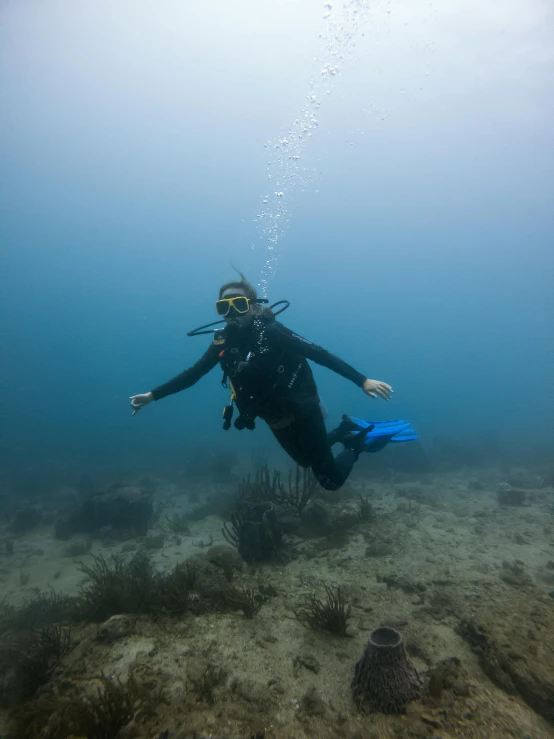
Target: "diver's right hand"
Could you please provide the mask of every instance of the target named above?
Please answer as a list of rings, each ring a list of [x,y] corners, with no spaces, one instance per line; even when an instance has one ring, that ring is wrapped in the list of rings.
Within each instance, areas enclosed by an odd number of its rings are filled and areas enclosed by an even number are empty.
[[[154,400],[152,393],[148,392],[149,393],[134,395],[136,396],[130,396],[131,406],[133,409],[132,415],[134,416],[138,411],[147,405]]]

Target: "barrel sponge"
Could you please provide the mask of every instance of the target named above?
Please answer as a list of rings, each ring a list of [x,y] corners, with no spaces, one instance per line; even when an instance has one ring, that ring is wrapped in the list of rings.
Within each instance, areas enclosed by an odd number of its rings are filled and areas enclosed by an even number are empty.
[[[354,699],[360,710],[371,712],[379,712],[391,714],[402,712],[407,704],[421,695],[423,684],[418,672],[408,659],[400,633],[391,628],[381,627],[371,632],[365,651],[355,667],[355,675],[351,685]]]

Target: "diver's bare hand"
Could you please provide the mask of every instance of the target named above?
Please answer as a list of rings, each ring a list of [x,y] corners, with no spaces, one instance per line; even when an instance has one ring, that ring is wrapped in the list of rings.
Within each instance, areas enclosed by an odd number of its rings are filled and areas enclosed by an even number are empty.
[[[365,379],[363,386],[363,390],[366,395],[376,399],[378,396],[385,400],[390,400],[393,390],[391,386],[384,382],[370,379]]]
[[[149,393],[134,395],[136,396],[130,396],[131,406],[133,409],[132,415],[134,416],[138,411],[153,401],[153,397],[151,392],[147,392]]]

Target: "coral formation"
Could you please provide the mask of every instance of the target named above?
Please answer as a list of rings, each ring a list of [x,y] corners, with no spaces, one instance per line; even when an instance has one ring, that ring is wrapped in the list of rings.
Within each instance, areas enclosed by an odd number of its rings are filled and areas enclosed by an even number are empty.
[[[113,485],[106,491],[92,495],[81,502],[79,506],[67,516],[57,520],[55,527],[55,537],[61,539],[66,539],[75,533],[98,535],[107,529],[112,530],[122,537],[145,535],[153,519],[153,504],[151,494],[138,486]]]
[[[510,695],[520,694],[527,703],[550,723],[554,725],[554,634],[552,608],[550,604],[534,602],[526,591],[519,600],[518,619],[514,622],[506,618],[505,613],[494,606],[484,607],[479,620],[473,617],[461,620],[456,629],[457,633],[467,642],[478,657],[480,667],[490,680]]]
[[[263,502],[274,502],[278,494],[278,490],[280,481],[280,474],[278,470],[270,471],[269,466],[265,465],[256,470],[254,478],[249,474],[242,478],[239,484],[237,496],[238,501]]]
[[[14,551],[14,543],[13,539],[8,538],[2,542],[2,548],[4,549],[4,553],[8,556],[9,556],[13,555]]]
[[[78,557],[83,556],[89,553],[91,549],[92,543],[92,539],[80,539],[70,543],[64,547],[63,552],[63,556],[70,557]]]
[[[194,566],[187,562],[179,564],[170,573],[162,574],[155,572],[148,554],[139,551],[127,564],[119,557],[112,557],[110,562],[99,556],[94,558],[94,562],[91,566],[81,565],[81,571],[86,575],[87,579],[82,586],[75,611],[82,620],[102,621],[111,616],[120,613],[159,613],[180,614],[187,610],[190,592],[194,583],[196,572]]]
[[[38,629],[58,623],[68,623],[71,619],[74,599],[62,594],[57,593],[53,590],[45,592],[40,592],[25,601],[18,608],[5,606],[0,614],[0,631],[10,629]]]
[[[233,478],[233,472],[238,460],[237,454],[232,450],[221,448],[217,449],[199,450],[194,458],[190,459],[185,469],[187,478],[191,480],[205,480],[216,483],[229,483]]]
[[[44,627],[38,631],[28,631],[21,633],[17,633],[10,638],[5,639],[0,652],[0,673],[2,677],[0,685],[0,697],[3,704],[12,707],[32,698],[41,686],[45,684],[63,656],[69,651],[71,643],[71,629],[57,625]]]
[[[356,512],[359,520],[363,522],[367,522],[373,520],[375,517],[375,512],[372,505],[369,500],[369,496],[359,496],[358,508]]]
[[[42,522],[43,517],[41,512],[34,508],[26,508],[21,510],[17,511],[10,525],[10,528],[13,533],[19,535],[23,534],[31,530],[37,526]]]
[[[418,673],[409,660],[405,652],[402,638],[399,632],[391,628],[381,627],[371,633],[365,651],[355,667],[355,675],[351,685],[354,699],[359,709],[370,712],[401,713],[407,704],[421,695],[423,685]]]
[[[37,700],[30,702],[17,712],[12,727],[15,739],[27,739],[39,736],[43,739],[67,739],[71,737],[82,737],[88,739],[115,739],[121,730],[133,720],[140,722],[154,714],[158,706],[166,700],[160,689],[153,690],[139,683],[131,676],[124,685],[119,679],[112,680],[102,675],[92,690],[66,691],[61,694],[40,696]]]
[[[249,474],[241,480],[237,496],[239,501],[260,502],[270,502],[282,507],[295,509],[298,514],[302,512],[318,488],[318,481],[310,470],[296,466],[295,473],[290,472],[287,483],[282,482],[281,473],[277,470],[270,471],[268,465],[264,465],[257,470],[253,480]]]
[[[443,660],[427,673],[428,686],[427,689],[430,695],[439,699],[443,691],[454,687],[459,678],[460,664],[460,659],[453,657]]]
[[[505,487],[501,487],[498,491],[498,504],[505,506],[523,506],[525,503],[527,495],[526,491],[521,489],[513,488],[508,485]]]
[[[517,587],[525,587],[532,584],[532,579],[529,574],[525,571],[525,565],[523,561],[519,560],[514,560],[510,562],[506,561],[502,562],[502,568],[500,574],[500,579],[510,585]]]
[[[224,523],[223,533],[227,541],[235,547],[244,561],[248,563],[267,561],[273,558],[282,547],[282,531],[276,515],[274,505],[269,502],[263,502],[253,503],[247,500],[239,502],[239,506],[231,518],[231,527]]]
[[[202,539],[193,539],[193,545],[199,548],[209,548],[213,545],[214,539],[213,534],[210,534],[206,540]]]
[[[554,720],[553,619],[554,556],[551,545],[552,491],[528,485],[525,509],[497,505],[498,488],[525,487],[510,463],[500,470],[466,471],[437,480],[385,470],[372,487],[356,476],[337,494],[305,495],[302,471],[281,475],[264,461],[257,470],[237,484],[188,487],[179,470],[156,478],[155,528],[111,549],[131,529],[108,527],[60,543],[50,540],[43,529],[21,539],[8,529],[16,508],[10,506],[0,538],[0,584],[12,604],[0,606],[0,735],[18,739],[173,739],[195,736],[262,737],[273,731],[276,737],[449,736],[550,736]],[[213,518],[198,526],[189,514],[193,496],[205,505],[199,513],[226,514],[227,545]],[[63,489],[52,503],[41,501],[44,523],[55,520],[53,511],[75,496],[75,485]],[[152,694],[163,685],[171,707],[148,714],[154,702],[135,688],[134,680]],[[422,682],[403,651],[399,633],[410,628],[405,651],[417,667],[426,664],[424,700],[403,708],[422,693]],[[365,652],[343,636],[369,634],[376,624],[388,627],[372,632]],[[46,581],[75,596],[68,598],[33,588]],[[106,486],[91,487],[85,479],[82,494],[98,499]],[[276,527],[276,540],[262,538],[267,517]],[[82,556],[84,566],[61,557],[85,555],[92,541],[94,556]],[[15,541],[15,553],[8,559],[5,544],[8,535]],[[20,572],[31,577],[26,590],[20,588]],[[245,545],[261,550],[245,561]],[[429,503],[436,492],[440,505]]]
[[[398,503],[396,509],[398,512],[407,514],[414,517],[418,517],[421,511],[421,506],[419,502],[410,499],[406,501],[402,501]]]
[[[233,496],[219,494],[209,496],[205,502],[197,504],[188,514],[188,520],[192,522],[201,520],[209,516],[220,516],[228,520],[235,508],[235,502]]]
[[[240,572],[244,567],[244,563],[237,551],[233,548],[225,545],[218,545],[212,547],[207,551],[206,556],[208,562],[222,571],[227,581],[230,582],[233,580],[234,574]]]
[[[93,621],[102,621],[116,613],[140,613],[148,609],[153,589],[154,575],[150,560],[146,554],[138,553],[128,564],[120,557],[113,556],[109,561],[100,555],[94,557],[92,566],[81,564],[80,568],[86,579],[81,588],[78,600],[78,613],[82,620]]]
[[[155,550],[162,549],[164,545],[165,541],[165,535],[162,531],[157,533],[150,534],[143,538],[142,544],[145,550]]]
[[[243,588],[230,587],[224,591],[226,603],[231,607],[242,610],[246,618],[251,618],[260,611],[262,604],[262,597],[252,589],[247,587]]]
[[[98,622],[120,613],[134,614],[179,615],[188,611],[199,613],[240,609],[249,619],[260,610],[263,598],[249,588],[238,588],[229,586],[229,575],[234,569],[225,570],[213,564],[203,555],[181,562],[167,573],[156,572],[147,553],[141,550],[127,563],[118,556],[107,560],[100,556],[95,558],[92,565],[81,565],[81,571],[87,576],[73,609],[74,619]]]
[[[394,553],[394,547],[391,538],[380,534],[371,532],[371,534],[364,534],[364,538],[368,545],[365,551],[365,557],[383,557],[388,556]]]
[[[351,612],[351,606],[346,604],[343,599],[340,586],[334,592],[331,587],[325,586],[327,597],[325,602],[313,594],[308,595],[299,609],[295,610],[295,616],[303,625],[315,630],[323,630],[342,636],[351,636],[347,633],[348,623]]]
[[[167,525],[171,533],[175,534],[190,535],[190,529],[187,521],[187,517],[181,513],[175,513],[170,517],[166,516]]]
[[[188,664],[187,670],[187,676],[193,690],[196,695],[198,701],[207,703],[212,706],[215,702],[214,691],[226,681],[227,677],[227,671],[220,666],[210,662],[208,663],[201,661]]]
[[[290,507],[296,510],[298,514],[302,514],[302,512],[315,493],[318,487],[318,481],[310,470],[297,466],[294,478],[292,471],[289,474],[288,482],[286,485],[281,482],[280,477],[277,473],[274,501],[278,504],[286,508]]]

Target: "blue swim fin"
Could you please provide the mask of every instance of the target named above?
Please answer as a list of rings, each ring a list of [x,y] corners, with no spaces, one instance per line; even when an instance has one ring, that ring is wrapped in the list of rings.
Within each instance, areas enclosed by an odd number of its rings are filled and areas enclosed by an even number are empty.
[[[381,450],[390,442],[401,442],[415,440],[419,437],[410,423],[402,420],[382,421],[367,421],[353,416],[343,415],[343,423],[351,424],[352,428],[352,433],[356,434],[372,425],[373,427],[366,435],[362,450],[368,452],[376,452]]]

